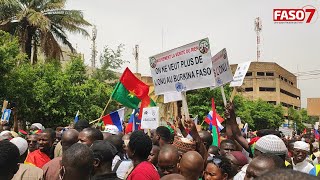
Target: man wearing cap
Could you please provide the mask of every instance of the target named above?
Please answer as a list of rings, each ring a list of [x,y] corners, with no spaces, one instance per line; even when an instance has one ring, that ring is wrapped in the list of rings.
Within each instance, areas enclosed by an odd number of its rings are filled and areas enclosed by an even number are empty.
[[[94,142],[90,148],[92,150],[94,157],[94,161],[93,166],[94,164],[93,176],[92,180],[107,180],[109,179],[116,180],[118,179],[116,173],[112,171],[112,161],[114,157],[117,153],[117,150],[115,146],[114,146],[109,142],[105,140],[98,140]]]
[[[113,125],[106,125],[104,131],[102,132],[103,134],[103,139],[106,140],[109,136],[114,135],[118,135],[119,133],[119,128],[118,130],[117,126]]]
[[[30,179],[39,180],[43,179],[43,171],[39,168],[32,165],[27,164],[23,164],[24,160],[25,160],[28,153],[28,144],[26,140],[20,137],[16,137],[9,141],[14,144],[18,147],[20,156],[19,161],[19,169],[12,179],[13,180]]]
[[[262,154],[268,153],[270,154],[279,156],[284,162],[287,153],[287,149],[285,144],[278,136],[274,135],[266,135],[258,139],[255,145],[254,153],[254,157],[256,157]],[[248,165],[244,165],[238,173],[234,178],[234,180],[236,180],[243,179],[246,173],[246,172]]]
[[[296,141],[294,144],[293,158],[292,159],[293,170],[299,171],[305,173],[316,176],[316,171],[313,165],[308,162],[307,160],[307,156],[310,149],[309,144],[306,143],[302,141]]]

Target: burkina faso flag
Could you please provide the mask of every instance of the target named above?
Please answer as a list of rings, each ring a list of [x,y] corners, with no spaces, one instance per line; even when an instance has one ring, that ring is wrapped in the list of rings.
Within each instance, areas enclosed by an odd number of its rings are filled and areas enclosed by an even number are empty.
[[[129,108],[136,109],[138,108],[139,104],[142,100],[145,107],[148,106],[153,106],[153,104],[155,104],[152,100],[148,95],[149,91],[149,86],[144,83],[137,78],[129,69],[130,68],[126,68],[120,79],[120,82],[118,82],[112,94],[112,99],[120,103],[124,106]]]

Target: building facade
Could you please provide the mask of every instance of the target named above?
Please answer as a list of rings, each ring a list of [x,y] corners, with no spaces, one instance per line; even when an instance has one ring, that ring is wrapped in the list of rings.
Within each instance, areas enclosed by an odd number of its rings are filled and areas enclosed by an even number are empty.
[[[261,99],[275,105],[279,105],[280,104],[285,107],[292,107],[295,109],[301,109],[301,95],[300,90],[297,86],[297,77],[293,74],[277,64],[273,62],[252,62],[244,80],[244,82],[240,89],[241,89],[241,94],[247,98],[253,100]],[[231,65],[232,72],[236,72],[237,64]]]

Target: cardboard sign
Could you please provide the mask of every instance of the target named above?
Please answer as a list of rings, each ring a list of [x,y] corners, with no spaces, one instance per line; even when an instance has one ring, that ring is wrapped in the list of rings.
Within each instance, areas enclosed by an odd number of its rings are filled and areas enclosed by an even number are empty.
[[[164,103],[166,103],[180,101],[182,100],[182,97],[181,92],[166,92],[168,93],[164,93]]]
[[[11,109],[5,109],[1,117],[1,121],[5,121],[9,122],[11,111]]]
[[[147,108],[143,108],[143,112],[141,122],[141,129],[156,129],[159,125],[159,107],[151,107]]]
[[[213,57],[212,58],[212,66],[215,78],[215,82],[216,84],[213,88],[219,87],[232,81],[233,80],[233,76],[232,71],[229,64],[227,54],[226,49],[224,48]]]
[[[208,87],[215,86],[215,82],[211,80],[214,78],[214,74],[212,70],[211,54],[209,40],[210,39],[206,38],[168,51],[151,57],[149,59],[153,81],[155,88],[155,95],[163,94],[167,92],[179,92]]]
[[[5,100],[4,99],[2,108],[1,113],[2,111],[2,114],[7,107],[8,103],[9,102]]]
[[[250,66],[251,62],[251,61],[247,62],[246,62],[238,64],[236,71],[234,75],[233,80],[230,84],[230,87],[237,87],[242,85],[243,83],[243,81]]]

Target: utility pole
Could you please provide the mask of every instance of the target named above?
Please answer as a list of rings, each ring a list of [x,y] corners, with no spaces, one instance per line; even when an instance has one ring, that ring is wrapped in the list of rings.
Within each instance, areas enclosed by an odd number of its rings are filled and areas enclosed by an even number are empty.
[[[138,68],[139,54],[139,45],[135,45],[135,47],[133,51],[133,55],[135,59],[136,63],[136,68],[135,73],[138,73]]]
[[[262,23],[260,17],[257,17],[255,20],[255,26],[254,30],[256,31],[257,45],[257,62],[259,62],[261,53],[260,50],[260,33],[262,30]]]
[[[95,24],[92,31],[92,39],[91,37],[92,42],[92,46],[91,61],[91,65],[94,69],[96,66],[96,57],[97,53],[96,46],[96,42],[97,30]]]

